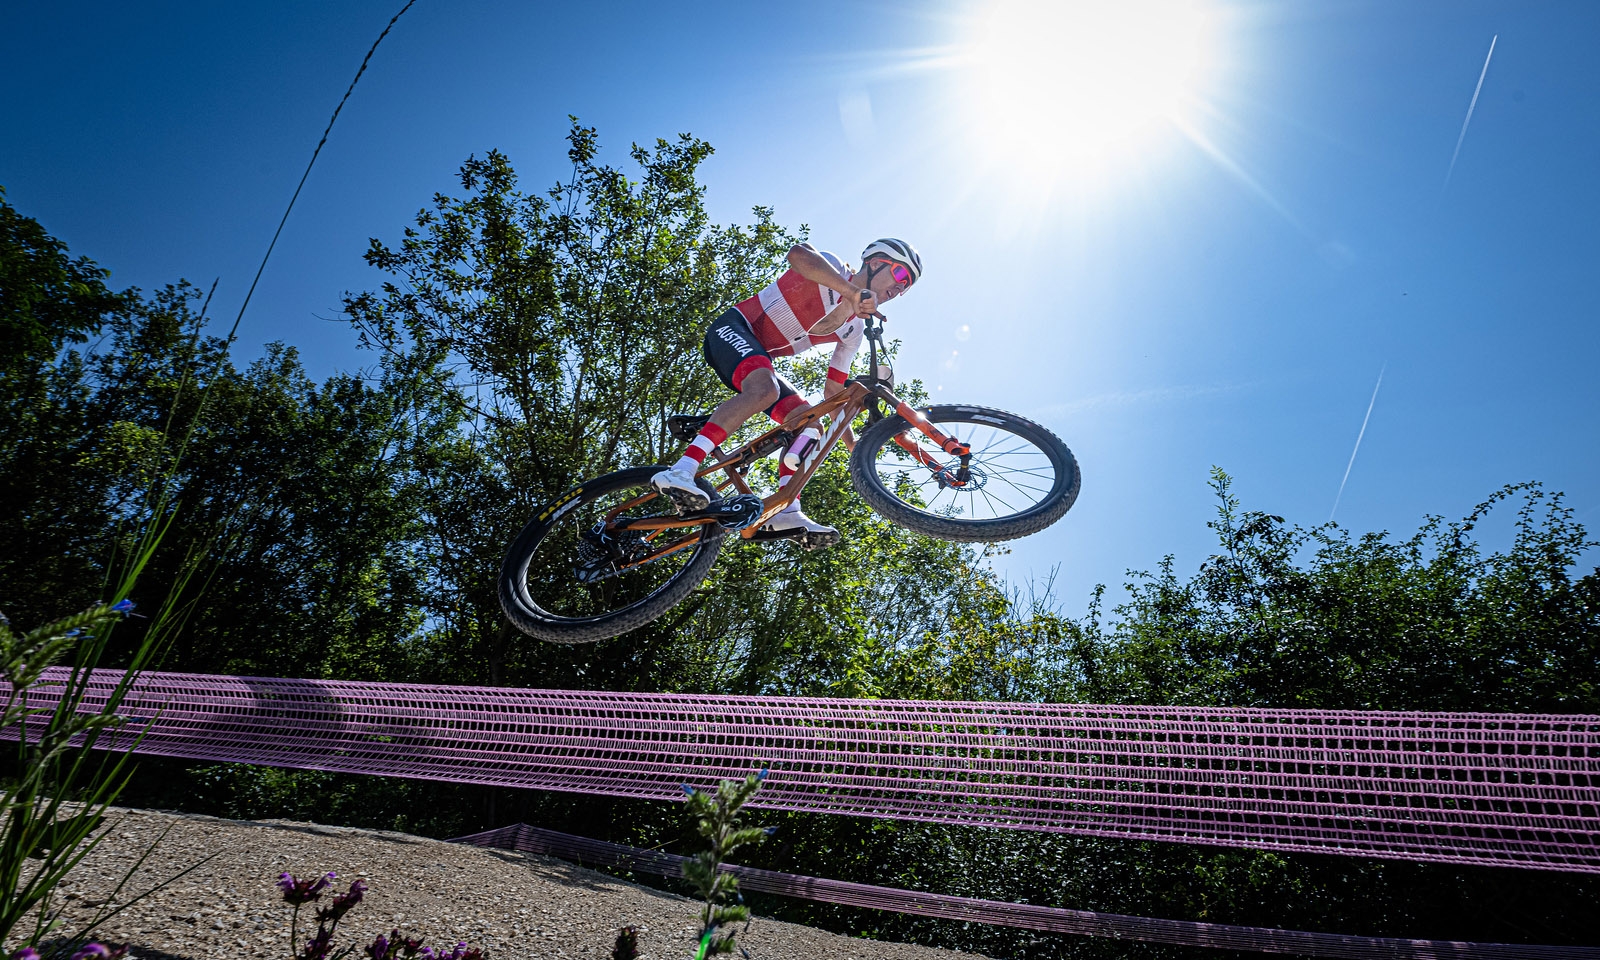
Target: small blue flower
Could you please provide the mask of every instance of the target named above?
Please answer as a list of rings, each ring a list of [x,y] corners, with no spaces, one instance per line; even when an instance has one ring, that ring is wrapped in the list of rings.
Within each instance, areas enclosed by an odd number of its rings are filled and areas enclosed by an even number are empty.
[[[65,632],[64,637],[75,637],[81,635],[81,630],[76,628],[69,630]]]
[[[128,599],[123,599],[111,607],[112,611],[125,614],[133,610],[135,606],[134,602]]]
[[[757,781],[763,781],[767,778],[769,771],[767,768],[761,768],[756,775]]]
[[[684,793],[689,796],[693,796],[696,791],[692,786],[684,782],[681,786]]]

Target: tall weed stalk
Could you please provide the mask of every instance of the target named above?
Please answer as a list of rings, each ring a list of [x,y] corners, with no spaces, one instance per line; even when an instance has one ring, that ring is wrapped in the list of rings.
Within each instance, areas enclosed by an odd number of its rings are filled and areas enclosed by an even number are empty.
[[[742,826],[743,806],[757,793],[768,772],[764,768],[741,781],[723,780],[715,791],[699,791],[686,784],[683,788],[688,796],[688,813],[696,822],[697,831],[706,843],[708,848],[683,863],[683,874],[701,896],[700,929],[695,960],[701,960],[734,950],[735,932],[721,933],[723,926],[745,921],[748,926],[750,914],[739,893],[738,878],[722,869],[724,861],[739,847],[764,840],[773,829]]]
[[[121,554],[120,576],[108,602],[19,635],[0,614],[0,673],[5,701],[0,713],[0,738],[17,740],[16,771],[0,793],[0,944],[11,942],[19,927],[32,923],[26,942],[35,946],[55,931],[60,915],[51,909],[51,898],[60,882],[89,855],[106,835],[105,815],[131,779],[130,756],[154,717],[128,718],[118,714],[139,672],[153,665],[198,598],[188,595],[190,583],[227,532],[220,530],[188,550],[160,608],[150,619],[121,676],[102,704],[89,699],[93,672],[105,657],[113,630],[134,608],[130,593],[171,525],[178,509],[174,497],[182,454],[204,418],[206,403],[226,354],[226,346],[199,397],[199,409],[175,445],[171,417],[162,442],[176,450],[166,470],[149,486],[142,522],[130,548]],[[408,0],[371,46],[334,112],[288,205],[224,344],[230,346],[284,225],[339,114],[383,39],[416,0]],[[106,906],[75,936],[55,943],[58,954],[81,944],[95,927],[154,889],[115,904],[123,889],[154,849],[152,844],[123,877]],[[30,706],[30,696],[53,701],[49,706]],[[186,375],[177,392],[181,395],[194,381]],[[116,557],[106,570],[118,570]]]
[[[168,510],[161,521],[147,526],[110,601],[21,634],[0,618],[0,680],[5,681],[4,706],[0,710],[0,737],[16,740],[16,769],[0,795],[0,944],[27,927],[23,940],[34,945],[53,934],[60,920],[50,901],[59,883],[104,839],[106,813],[133,774],[129,759],[151,717],[141,718],[140,726],[119,714],[133,682],[155,657],[178,619],[171,614],[188,576],[173,585],[167,602],[150,618],[125,670],[104,699],[90,696],[93,673],[104,658],[113,631],[135,608],[128,594],[159,543],[172,514]],[[70,940],[79,942],[120,908],[104,910]],[[140,860],[117,887],[116,896],[145,858]],[[191,574],[198,562],[185,565]]]

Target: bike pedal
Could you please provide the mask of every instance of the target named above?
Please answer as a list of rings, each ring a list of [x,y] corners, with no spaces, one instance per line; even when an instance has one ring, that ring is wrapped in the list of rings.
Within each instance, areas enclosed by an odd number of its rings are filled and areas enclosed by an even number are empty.
[[[736,532],[746,529],[758,521],[766,506],[760,497],[749,494],[740,494],[715,503],[700,515],[714,517],[725,530]]]

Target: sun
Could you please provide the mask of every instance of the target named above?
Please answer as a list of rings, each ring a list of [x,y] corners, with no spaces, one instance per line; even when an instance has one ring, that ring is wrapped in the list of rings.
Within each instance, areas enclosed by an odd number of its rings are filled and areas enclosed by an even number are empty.
[[[1064,173],[1126,159],[1158,131],[1184,121],[1207,78],[1213,52],[1210,19],[1195,0],[991,0],[970,20],[962,83],[972,135],[996,164],[1020,171]]]

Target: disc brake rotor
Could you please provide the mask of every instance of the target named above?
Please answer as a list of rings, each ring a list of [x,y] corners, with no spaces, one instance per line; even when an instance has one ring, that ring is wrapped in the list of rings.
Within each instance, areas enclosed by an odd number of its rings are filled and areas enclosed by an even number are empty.
[[[935,472],[935,477],[941,489],[948,489],[961,492],[971,492],[981,489],[988,481],[988,476],[980,466],[968,466],[968,479],[964,482],[957,480],[956,469],[946,465]]]

